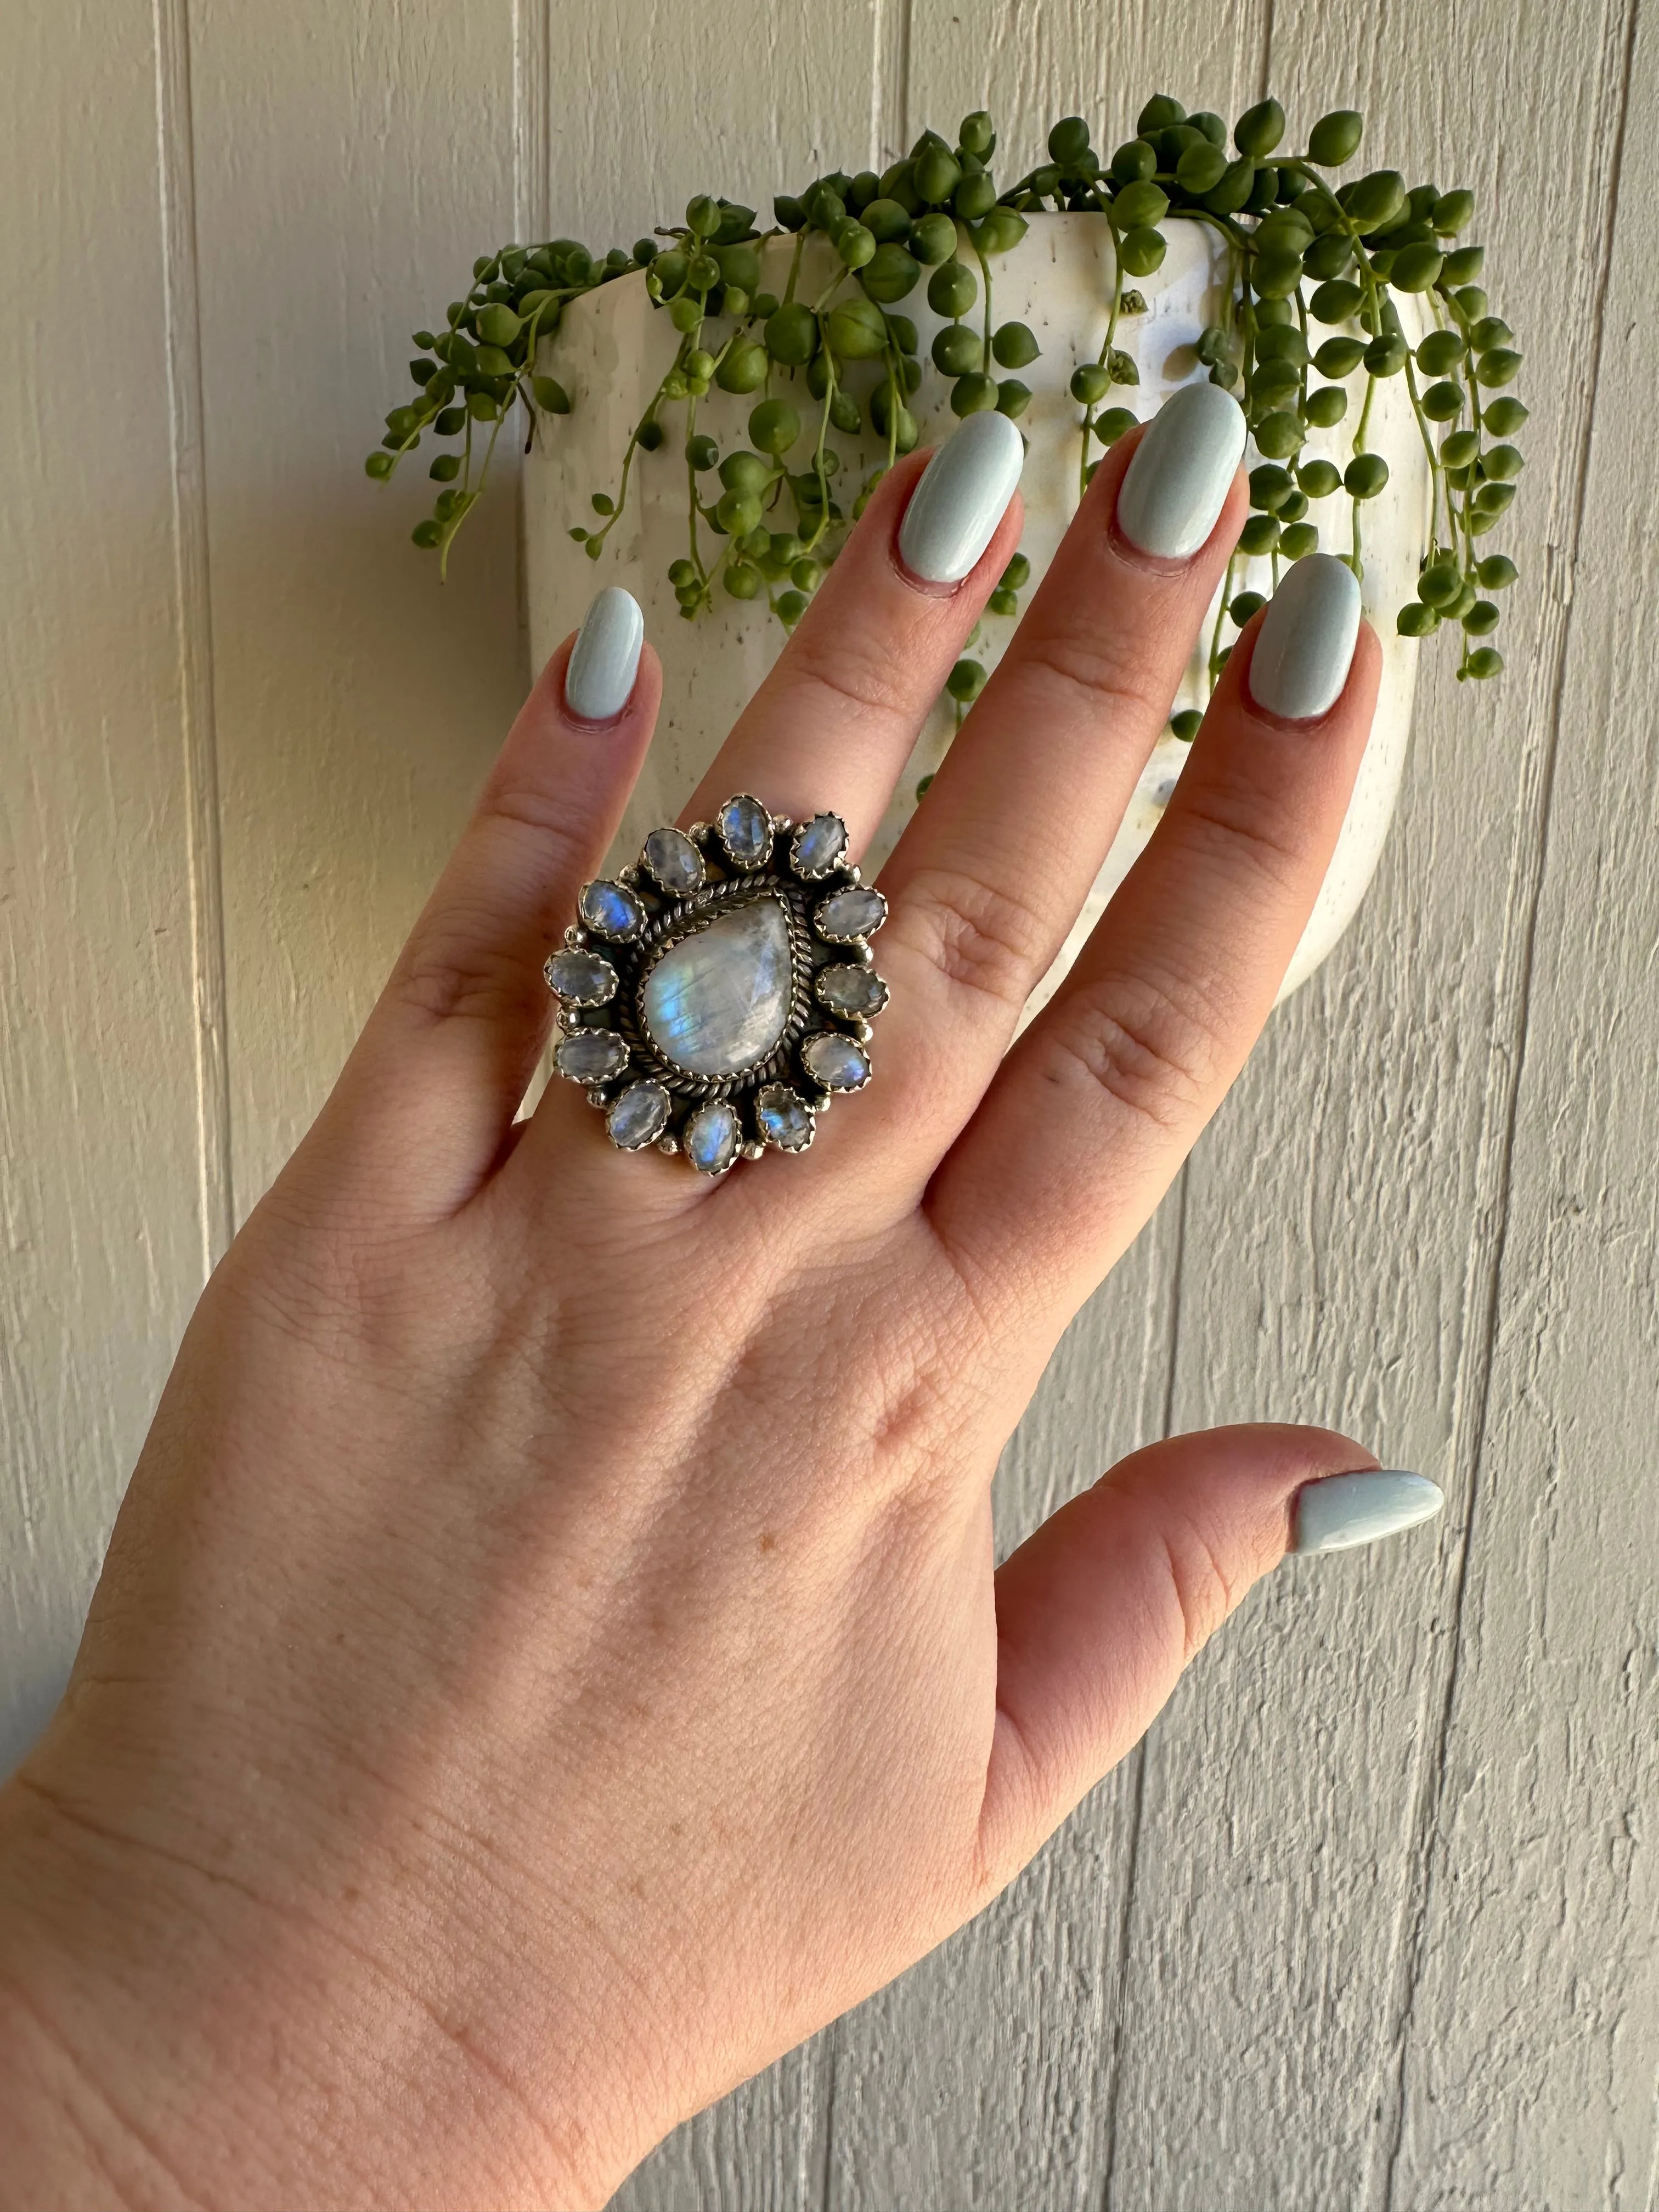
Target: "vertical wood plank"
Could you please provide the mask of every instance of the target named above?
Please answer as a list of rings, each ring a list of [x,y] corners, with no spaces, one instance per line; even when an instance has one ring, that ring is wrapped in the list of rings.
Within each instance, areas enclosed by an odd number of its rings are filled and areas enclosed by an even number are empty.
[[[0,512],[0,586],[7,643],[0,661],[0,733],[6,797],[0,811],[0,1126],[4,1131],[0,1328],[0,1772],[9,1767],[43,1723],[66,1672],[118,1497],[202,1274],[214,1203],[201,1171],[192,933],[192,843],[212,845],[211,803],[195,811],[180,734],[194,641],[181,632],[169,326],[170,232],[163,219],[167,164],[179,153],[159,139],[156,23],[149,4],[120,0],[100,12],[94,35],[75,10],[26,10],[11,22],[0,88],[0,276],[13,309],[0,329],[0,439],[9,457],[7,497]],[[84,374],[74,368],[92,331],[104,334]],[[197,852],[200,880],[211,878],[211,849]]]
[[[1615,195],[1614,250],[1582,328],[1595,415],[1582,508],[1551,532],[1565,647],[1555,720],[1559,732],[1515,1117],[1497,1316],[1454,1674],[1428,1786],[1430,1879],[1409,1934],[1401,2094],[1385,2200],[1390,2207],[1651,2207],[1659,2162],[1653,2083],[1659,2002],[1659,1888],[1649,1844],[1659,1698],[1659,1563],[1653,1543],[1652,1415],[1659,1370],[1652,1128],[1659,1058],[1659,891],[1651,860],[1659,835],[1659,724],[1650,675],[1659,635],[1650,591],[1659,568],[1659,532],[1644,481],[1632,491],[1630,458],[1649,442],[1648,339],[1658,307],[1659,168],[1646,123],[1659,92],[1659,40],[1651,21],[1630,11],[1633,60],[1622,114],[1597,117]]]
[[[799,10],[744,0],[690,18],[665,0],[636,0],[622,9],[601,0],[574,0],[554,13],[550,220],[599,250],[630,242],[660,222],[680,222],[688,198],[705,190],[751,204],[769,222],[772,198],[837,166],[856,168],[870,160],[873,112],[882,112],[885,90],[881,69],[890,9],[907,0],[848,0],[833,9]]]
[[[892,2205],[1092,2207],[1100,2202],[1112,2137],[1127,1963],[1123,1943],[1142,1778],[1137,1753],[1097,1790],[1003,1898],[902,1982],[873,1999],[836,2033],[826,2203],[836,2212],[883,2212]],[[910,79],[903,111],[906,143],[927,125],[949,132],[963,114],[985,106],[999,127],[999,167],[1014,175],[1038,156],[1048,126],[1062,113],[1084,112],[1107,151],[1132,132],[1138,109],[1155,89],[1231,114],[1258,96],[1268,12],[1264,0],[1207,6],[1006,4],[1006,0],[913,0],[907,25]],[[1004,1460],[996,1492],[999,1548],[1004,1554],[1066,1498],[1167,1425],[1176,1290],[1182,1245],[1182,1192],[1177,1187],[1144,1237],[1073,1326]]]
[[[1149,1743],[1127,2011],[1139,2024],[1121,2093],[1109,2203],[1238,2209],[1383,2201],[1396,2127],[1400,2054],[1448,1680],[1474,1626],[1458,1601],[1480,1460],[1493,1303],[1510,1184],[1509,1133],[1559,714],[1559,691],[1608,191],[1623,89],[1624,0],[1460,10],[1455,72],[1398,68],[1444,44],[1444,14],[1416,1],[1279,0],[1273,82],[1300,132],[1322,107],[1353,104],[1368,114],[1367,161],[1476,186],[1496,298],[1528,343],[1529,471],[1511,537],[1530,572],[1509,611],[1510,674],[1501,689],[1457,688],[1446,654],[1426,650],[1413,756],[1399,827],[1357,927],[1316,981],[1286,1008],[1192,1166],[1176,1398],[1179,1427],[1253,1416],[1325,1419],[1445,1482],[1450,1501],[1443,1528],[1376,1554],[1292,1565],[1259,1592],[1189,1680]],[[1437,2197],[1431,2159],[1399,2203],[1479,2202]],[[1503,119],[1525,111],[1525,159],[1510,153]]]
[[[512,0],[458,9],[416,0],[391,9],[312,0],[264,12],[198,0],[191,13],[205,479],[218,763],[223,821],[223,893],[235,1214],[245,1216],[319,1105],[526,687],[518,610],[512,455],[453,552],[447,586],[407,537],[429,493],[423,454],[389,488],[362,476],[385,410],[408,392],[406,333],[441,316],[476,256],[511,234],[523,130]]]

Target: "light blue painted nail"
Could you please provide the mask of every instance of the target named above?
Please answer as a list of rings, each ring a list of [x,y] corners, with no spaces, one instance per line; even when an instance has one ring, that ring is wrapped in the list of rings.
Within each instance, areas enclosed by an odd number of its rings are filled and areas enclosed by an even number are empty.
[[[1335,1474],[1308,1483],[1298,1492],[1294,1504],[1292,1552],[1302,1554],[1354,1547],[1401,1532],[1436,1516],[1444,1505],[1443,1493],[1433,1481],[1419,1474],[1397,1469],[1378,1469]]]
[[[1280,582],[1258,631],[1248,678],[1251,697],[1267,712],[1290,720],[1310,720],[1326,714],[1342,693],[1352,662],[1360,615],[1360,585],[1346,564],[1333,556],[1313,554],[1293,563]]]
[[[1142,552],[1163,559],[1188,559],[1203,545],[1213,530],[1243,456],[1247,427],[1243,410],[1228,392],[1206,381],[1184,386],[1167,400],[1138,444],[1118,492],[1117,520],[1123,533]]]
[[[639,605],[626,590],[615,586],[604,588],[592,603],[572,648],[564,681],[565,706],[580,720],[607,721],[621,712],[631,694],[637,673],[644,634],[644,618]]]
[[[898,551],[906,567],[921,580],[937,583],[956,582],[967,576],[984,553],[1017,488],[1024,459],[1024,441],[1012,418],[988,410],[969,416],[933,457],[911,496],[898,533]]]

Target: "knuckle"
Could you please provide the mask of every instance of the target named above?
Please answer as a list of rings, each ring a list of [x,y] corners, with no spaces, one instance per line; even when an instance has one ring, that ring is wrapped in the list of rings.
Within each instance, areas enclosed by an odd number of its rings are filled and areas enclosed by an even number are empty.
[[[1182,1664],[1189,1663],[1231,1613],[1241,1593],[1221,1557],[1200,1528],[1188,1519],[1164,1528],[1161,1534],[1171,1592],[1180,1620],[1183,1645]]]
[[[1036,909],[1012,893],[964,870],[934,867],[920,872],[904,884],[902,896],[903,927],[907,941],[913,943],[948,986],[989,1000],[1004,1012],[1019,1012],[1046,960],[1049,933]]]
[[[548,997],[540,978],[522,959],[507,958],[488,935],[487,926],[468,932],[453,917],[443,927],[421,931],[411,939],[390,986],[400,1006],[434,1024],[459,1019],[497,1025],[540,1018],[548,1009]]]
[[[1188,1127],[1207,1110],[1218,1077],[1220,1022],[1194,986],[1181,988],[1141,976],[1097,987],[1071,1006],[1054,1040],[1070,1071],[1079,1067],[1095,1087],[1128,1115],[1165,1133]]]
[[[1082,709],[1092,720],[1109,713],[1132,722],[1162,723],[1166,709],[1156,698],[1152,671],[1141,656],[1115,639],[1092,640],[1069,629],[1039,632],[1028,640],[1022,635],[1019,650],[1022,677],[1053,695],[1054,704],[1066,713]]]
[[[1310,859],[1309,843],[1296,811],[1278,802],[1274,795],[1241,776],[1209,776],[1181,795],[1179,817],[1185,837],[1198,856],[1235,872],[1240,869],[1281,890],[1291,888],[1307,873]]]
[[[781,666],[786,683],[821,696],[831,708],[884,723],[902,721],[908,729],[914,717],[915,703],[896,672],[904,665],[899,656],[887,652],[876,653],[840,628],[804,623],[791,641]]]

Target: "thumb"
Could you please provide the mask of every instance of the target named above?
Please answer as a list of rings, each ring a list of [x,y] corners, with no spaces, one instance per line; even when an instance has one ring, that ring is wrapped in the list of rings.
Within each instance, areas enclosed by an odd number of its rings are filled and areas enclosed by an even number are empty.
[[[997,1572],[998,1708],[981,1831],[989,1866],[1011,1875],[1103,1774],[1139,1740],[1170,1695],[1184,1668],[1254,1583],[1291,1551],[1312,1553],[1370,1542],[1431,1517],[1444,1503],[1439,1487],[1420,1474],[1378,1468],[1373,1455],[1335,1431],[1258,1424],[1172,1437],[1135,1453],[1050,1517]]]

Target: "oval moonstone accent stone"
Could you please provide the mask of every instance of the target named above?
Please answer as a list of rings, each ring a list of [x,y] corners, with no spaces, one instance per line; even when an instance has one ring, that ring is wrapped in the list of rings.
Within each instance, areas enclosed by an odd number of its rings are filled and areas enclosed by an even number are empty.
[[[805,1149],[812,1140],[815,1125],[812,1111],[797,1092],[782,1085],[764,1085],[757,1095],[755,1109],[757,1127],[763,1142],[784,1152],[797,1152]]]
[[[700,887],[705,878],[704,861],[690,838],[676,827],[665,826],[652,831],[646,841],[641,859],[647,870],[664,891],[682,896]]]
[[[805,878],[817,878],[829,872],[843,857],[848,842],[845,824],[838,816],[828,812],[816,815],[796,829],[792,842],[792,860],[795,872]]]
[[[641,1149],[654,1141],[666,1125],[671,1103],[666,1090],[653,1080],[635,1083],[619,1095],[607,1113],[607,1129],[613,1144],[624,1150]]]
[[[802,1050],[802,1060],[809,1073],[829,1091],[851,1091],[860,1088],[871,1079],[872,1068],[869,1057],[859,1044],[837,1032],[823,1031],[810,1038]]]
[[[813,918],[817,934],[829,941],[840,943],[869,936],[880,927],[887,917],[887,902],[879,891],[863,885],[842,888],[820,902]]]
[[[763,896],[720,914],[706,927],[668,947],[648,972],[640,1000],[643,1022],[654,1045],[676,1066],[702,1077],[734,1073],[766,1058],[779,1043],[787,1024],[793,992],[793,953],[787,920],[777,898]]]
[[[741,793],[725,802],[715,818],[719,835],[727,854],[737,866],[747,869],[761,866],[770,853],[773,830],[771,818],[767,810],[751,796]]]
[[[545,963],[544,971],[547,982],[556,994],[580,1006],[604,1004],[614,995],[618,981],[617,971],[606,959],[586,951],[565,949],[553,954]]]
[[[586,1085],[605,1082],[621,1073],[629,1063],[629,1049],[624,1039],[612,1031],[599,1028],[578,1030],[561,1038],[554,1050],[555,1065],[562,1077]]]
[[[727,1101],[716,1099],[701,1107],[690,1118],[683,1134],[683,1149],[692,1167],[703,1174],[716,1175],[725,1172],[736,1159],[740,1132],[737,1113]]]
[[[577,906],[582,924],[597,934],[616,939],[625,939],[635,934],[644,920],[644,910],[636,896],[623,884],[608,879],[597,879],[582,886]]]
[[[819,1001],[842,1016],[866,1017],[880,1012],[887,1003],[889,994],[885,981],[872,969],[850,963],[826,966],[817,975],[815,988]]]

